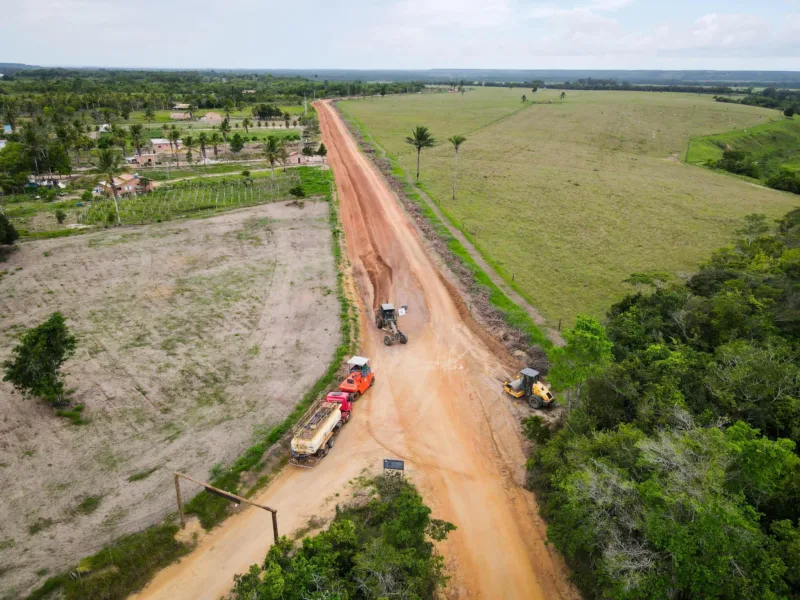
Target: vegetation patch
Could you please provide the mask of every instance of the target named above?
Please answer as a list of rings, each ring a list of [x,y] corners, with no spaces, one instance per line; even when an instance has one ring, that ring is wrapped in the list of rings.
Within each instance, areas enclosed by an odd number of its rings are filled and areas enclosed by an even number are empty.
[[[439,596],[446,583],[444,559],[434,551],[434,542],[442,542],[455,527],[450,523],[429,517],[431,512],[413,485],[399,475],[383,475],[367,483],[357,503],[337,509],[336,517],[327,529],[315,536],[304,538],[299,547],[295,547],[294,542],[284,537],[271,547],[262,565],[252,565],[248,573],[235,576],[235,584],[231,596],[232,600],[270,600],[276,598],[411,598],[431,600]]]
[[[81,600],[92,598],[109,600],[123,598],[143,587],[156,571],[173,562],[190,551],[189,546],[175,540],[175,535],[179,529],[177,525],[165,524],[149,528],[141,532],[125,537],[94,555],[82,560],[70,573],[51,578],[29,596],[27,600],[42,600],[53,597],[57,593],[66,600]]]
[[[686,284],[660,285],[628,295],[609,309],[605,330],[597,323],[568,332],[560,381],[551,370],[554,389],[572,389],[569,415],[554,434],[529,421],[524,429],[537,446],[528,464],[531,484],[540,495],[542,512],[549,522],[548,537],[570,562],[578,584],[590,598],[702,598],[723,600],[747,597],[762,599],[795,598],[800,594],[797,557],[800,546],[800,460],[797,446],[800,441],[800,362],[797,351],[800,332],[797,292],[800,281],[800,208],[783,217],[774,233],[763,215],[749,216],[734,246],[718,250]]]

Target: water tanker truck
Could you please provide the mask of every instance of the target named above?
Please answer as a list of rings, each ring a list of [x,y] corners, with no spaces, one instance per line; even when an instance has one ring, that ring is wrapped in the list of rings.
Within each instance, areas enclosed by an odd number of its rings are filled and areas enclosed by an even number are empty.
[[[291,464],[302,467],[311,468],[315,466],[321,458],[325,457],[334,444],[335,439],[343,425],[349,421],[352,407],[349,394],[339,391],[328,393],[325,399],[299,426],[291,442],[292,455],[290,460]]]
[[[289,463],[300,467],[312,468],[325,456],[333,446],[341,427],[350,420],[353,402],[373,384],[374,375],[369,366],[369,359],[356,356],[348,361],[349,375],[340,386],[340,390],[328,393],[324,401],[315,408],[300,424],[291,442],[292,455]]]

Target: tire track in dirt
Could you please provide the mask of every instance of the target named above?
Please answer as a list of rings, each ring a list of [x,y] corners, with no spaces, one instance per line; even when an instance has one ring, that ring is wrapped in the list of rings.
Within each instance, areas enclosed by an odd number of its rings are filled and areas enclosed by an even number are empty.
[[[383,346],[381,334],[364,312],[361,319],[362,354],[371,358],[377,375],[375,386],[357,403],[350,424],[342,430],[335,450],[314,469],[285,469],[253,500],[278,508],[281,533],[288,534],[307,523],[310,516],[332,517],[338,497],[346,497],[349,481],[365,472],[378,472],[382,458],[405,456],[407,474],[415,482],[435,515],[459,526],[440,547],[453,576],[445,594],[448,598],[549,600],[578,598],[560,558],[545,542],[546,535],[533,496],[523,488],[525,456],[508,399],[502,397],[496,375],[509,372],[505,355],[478,333],[462,302],[454,295],[383,178],[359,150],[343,123],[326,102],[316,103],[324,141],[337,186],[348,257],[365,307],[388,301],[410,307],[400,326],[410,336],[408,345]],[[137,597],[141,599],[216,599],[230,589],[234,574],[246,571],[252,563],[261,563],[271,543],[269,516],[258,510],[244,510],[201,539],[195,552],[162,572]]]

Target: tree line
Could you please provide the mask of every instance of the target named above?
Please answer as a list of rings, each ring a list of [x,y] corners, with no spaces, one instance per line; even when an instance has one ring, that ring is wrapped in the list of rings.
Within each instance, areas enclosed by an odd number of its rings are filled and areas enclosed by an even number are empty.
[[[548,536],[569,562],[586,598],[641,599],[787,599],[800,597],[800,460],[797,448],[800,432],[800,208],[781,218],[774,231],[763,215],[749,215],[734,246],[720,249],[684,284],[670,284],[665,273],[636,273],[627,281],[641,288],[610,307],[605,324],[584,316],[566,336],[567,346],[552,351],[549,379],[556,390],[573,389],[568,397],[569,415],[554,433],[535,417],[525,421],[525,432],[537,444],[529,463],[530,485],[539,493],[542,511],[549,523]]]

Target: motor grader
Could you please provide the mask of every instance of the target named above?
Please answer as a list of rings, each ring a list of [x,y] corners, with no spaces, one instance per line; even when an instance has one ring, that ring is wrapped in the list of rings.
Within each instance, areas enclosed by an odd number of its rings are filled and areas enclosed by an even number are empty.
[[[516,399],[525,398],[531,407],[536,409],[549,408],[555,401],[555,399],[547,386],[541,381],[539,372],[531,368],[524,368],[518,373],[517,378],[512,381],[505,381],[503,385],[504,391]]]
[[[376,327],[388,334],[384,338],[384,345],[391,346],[393,342],[398,341],[403,344],[406,344],[408,340],[407,336],[398,329],[397,322],[398,316],[404,316],[407,310],[407,306],[401,306],[398,311],[391,303],[385,303],[380,306],[379,312],[376,316]]]

